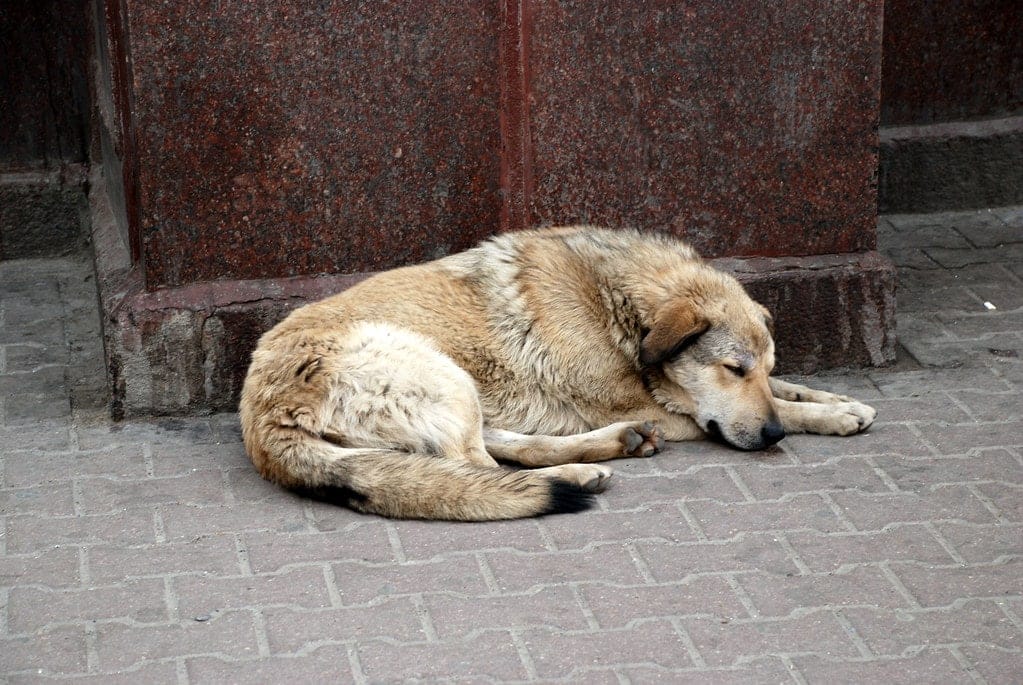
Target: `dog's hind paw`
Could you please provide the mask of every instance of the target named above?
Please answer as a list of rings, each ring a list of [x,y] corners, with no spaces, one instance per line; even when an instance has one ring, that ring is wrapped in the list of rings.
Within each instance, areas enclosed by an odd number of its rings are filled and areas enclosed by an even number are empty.
[[[621,439],[624,456],[643,457],[649,457],[662,449],[665,443],[663,431],[652,422],[641,422],[629,426],[622,432]]]

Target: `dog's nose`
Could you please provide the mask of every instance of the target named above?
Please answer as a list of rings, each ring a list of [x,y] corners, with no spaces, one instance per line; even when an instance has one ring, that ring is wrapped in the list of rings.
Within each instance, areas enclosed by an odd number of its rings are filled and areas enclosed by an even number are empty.
[[[785,437],[786,433],[780,422],[776,420],[772,420],[765,425],[760,432],[764,447],[775,444]]]

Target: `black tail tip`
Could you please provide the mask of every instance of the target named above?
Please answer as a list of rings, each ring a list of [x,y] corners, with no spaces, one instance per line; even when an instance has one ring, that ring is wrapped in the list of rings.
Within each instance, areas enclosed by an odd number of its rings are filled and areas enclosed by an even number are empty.
[[[596,502],[593,493],[589,492],[570,482],[561,480],[552,480],[549,505],[540,515],[575,513],[591,508]]]

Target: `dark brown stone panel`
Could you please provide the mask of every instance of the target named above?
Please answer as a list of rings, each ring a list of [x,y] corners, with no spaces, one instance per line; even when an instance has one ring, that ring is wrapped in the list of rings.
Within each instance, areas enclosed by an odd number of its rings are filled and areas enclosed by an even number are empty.
[[[468,3],[454,10],[444,2],[298,2],[156,3],[126,0],[134,77],[134,116],[138,146],[143,264],[147,290],[202,281],[380,270],[466,248],[497,229],[501,209],[498,57],[498,9],[495,3]]]
[[[886,125],[925,124],[1019,113],[1023,107],[1023,9],[1018,0],[958,0],[954,2],[936,2],[932,0],[887,0],[885,4],[881,120]]]
[[[799,255],[858,252],[873,249],[876,188],[878,98],[879,94],[882,0],[851,3],[828,0],[789,3],[749,0],[721,3],[714,0],[621,2],[602,0],[535,0],[532,4],[530,45],[532,158],[534,183],[531,205],[533,224],[585,222],[667,229],[690,240],[704,255]]]

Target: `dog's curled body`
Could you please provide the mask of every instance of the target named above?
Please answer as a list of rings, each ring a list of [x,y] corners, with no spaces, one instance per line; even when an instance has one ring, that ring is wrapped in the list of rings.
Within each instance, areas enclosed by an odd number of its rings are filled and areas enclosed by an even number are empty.
[[[783,435],[767,379],[774,356],[765,310],[750,299],[737,281],[705,265],[689,247],[663,236],[585,228],[567,228],[504,234],[468,251],[425,264],[380,273],[339,294],[298,309],[260,339],[242,391],[240,415],[246,449],[262,476],[290,488],[340,501],[359,510],[396,517],[471,520],[513,518],[582,509],[606,483],[611,470],[590,463],[620,456],[649,455],[667,440],[694,439],[713,431],[741,448],[759,448]],[[720,360],[745,364],[750,375],[739,386],[720,376]],[[499,467],[494,458],[547,468],[511,471]]]

